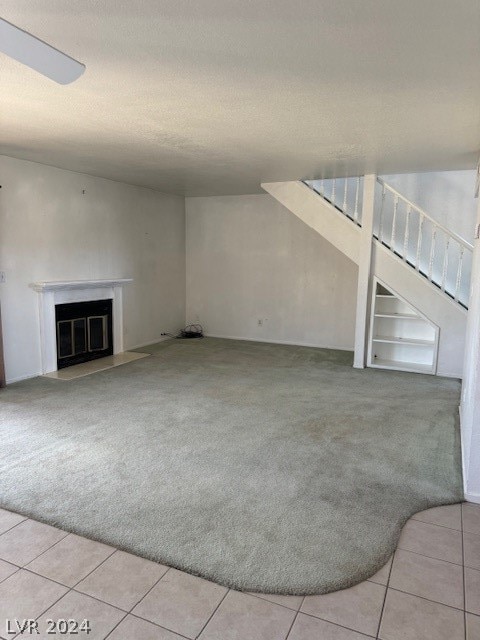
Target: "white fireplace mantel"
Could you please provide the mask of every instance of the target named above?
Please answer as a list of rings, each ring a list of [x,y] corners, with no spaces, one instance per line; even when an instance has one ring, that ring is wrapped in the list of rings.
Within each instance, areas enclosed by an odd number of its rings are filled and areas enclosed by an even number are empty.
[[[114,354],[123,352],[123,316],[122,289],[123,285],[130,283],[134,280],[130,278],[116,278],[118,279],[98,280],[56,281],[35,282],[30,285],[39,295],[40,332],[42,364],[42,373],[49,373],[57,370],[56,328],[55,315],[55,306],[59,304],[108,299],[112,299],[113,325],[113,348]]]
[[[65,281],[58,281],[36,282],[31,284],[31,287],[38,292],[83,289],[90,288],[109,288],[130,283],[134,280],[130,278],[121,278],[123,279],[103,280],[87,280]]]

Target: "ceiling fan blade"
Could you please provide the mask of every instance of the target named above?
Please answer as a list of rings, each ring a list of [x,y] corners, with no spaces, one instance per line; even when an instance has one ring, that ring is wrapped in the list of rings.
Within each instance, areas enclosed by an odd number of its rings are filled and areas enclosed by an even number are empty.
[[[39,39],[5,20],[0,17],[0,51],[55,81],[60,84],[68,84],[79,78],[86,69],[84,65]]]

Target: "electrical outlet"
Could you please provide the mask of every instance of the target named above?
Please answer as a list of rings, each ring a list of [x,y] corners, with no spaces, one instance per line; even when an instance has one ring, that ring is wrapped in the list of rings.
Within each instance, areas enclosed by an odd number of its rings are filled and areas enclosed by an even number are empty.
[[[5,283],[6,281],[6,273],[4,271],[0,271],[0,283]]]

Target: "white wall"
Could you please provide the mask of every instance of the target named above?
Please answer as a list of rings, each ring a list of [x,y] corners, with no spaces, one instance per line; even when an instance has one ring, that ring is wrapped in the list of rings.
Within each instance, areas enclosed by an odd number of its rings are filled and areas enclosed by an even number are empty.
[[[269,195],[248,195],[242,196],[200,197],[186,199],[187,229],[187,322],[200,321],[209,335],[292,343],[353,350],[357,276],[357,266]],[[263,325],[258,327],[258,319],[263,319]]]
[[[449,171],[408,174],[386,175],[382,177],[388,184],[397,190],[404,196],[423,209],[433,218],[472,244],[473,240],[476,215],[476,202],[474,195],[476,171],[472,170],[464,171]]]
[[[178,330],[185,322],[185,227],[184,198],[21,160],[0,155],[0,269],[6,272],[6,282],[0,287],[7,380],[11,381],[39,374],[41,369],[39,329],[38,296],[28,285],[35,281],[94,279],[132,277],[135,281],[124,288],[124,331],[125,349],[157,341],[162,331]]]
[[[472,283],[466,337],[465,362],[460,413],[461,421],[463,470],[465,495],[467,500],[480,503],[480,239],[476,238],[474,242],[474,254],[472,274]],[[480,199],[478,202],[477,224],[480,224]]]

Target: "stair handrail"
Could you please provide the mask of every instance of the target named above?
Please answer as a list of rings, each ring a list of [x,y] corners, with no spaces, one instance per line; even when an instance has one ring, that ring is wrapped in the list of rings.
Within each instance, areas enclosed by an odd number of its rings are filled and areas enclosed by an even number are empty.
[[[377,229],[373,229],[373,237],[429,281],[440,289],[463,307],[468,308],[468,284],[464,276],[464,263],[467,256],[470,264],[473,253],[473,245],[437,220],[386,182],[377,175],[376,180],[382,191],[381,209],[375,214]],[[357,225],[361,226],[359,202],[361,176],[356,176],[355,203],[352,213],[351,193],[348,187],[352,178],[341,178],[340,189],[343,193],[343,203],[337,202],[336,178],[301,181],[307,186]],[[388,191],[393,198],[393,208],[390,216],[384,212],[385,196]],[[412,212],[418,220],[415,224],[416,229],[412,229],[411,220]],[[439,249],[437,238],[440,238],[441,264],[437,258]],[[405,217],[404,224],[398,228],[398,217]],[[401,241],[397,237],[400,230],[403,236]],[[430,235],[429,249],[425,240]],[[413,237],[417,249],[411,247]],[[390,228],[385,234],[385,224]],[[404,207],[407,212],[402,216]],[[320,182],[319,188],[315,183]],[[399,204],[403,205],[399,211]]]
[[[415,210],[423,217],[429,220],[436,228],[440,229],[448,236],[465,247],[469,251],[473,252],[473,245],[451,230],[449,229],[433,218],[417,205],[409,200],[395,189],[392,187],[381,178],[377,176],[377,182],[383,186],[384,188],[392,193],[400,200],[407,204],[411,209]]]

